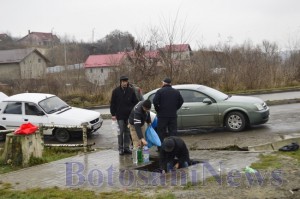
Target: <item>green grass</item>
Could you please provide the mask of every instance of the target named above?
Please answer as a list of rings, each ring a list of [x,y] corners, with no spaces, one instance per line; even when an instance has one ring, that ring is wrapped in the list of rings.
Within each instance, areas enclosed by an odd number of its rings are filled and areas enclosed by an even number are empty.
[[[271,154],[265,155],[261,154],[259,157],[260,159],[258,162],[252,163],[250,167],[254,169],[259,169],[263,170],[272,169],[278,169],[282,168],[281,160],[278,154],[276,152],[275,154]]]
[[[112,198],[117,199],[150,199],[148,198],[157,199],[175,199],[174,195],[170,193],[166,193],[158,194],[153,197],[144,196],[142,192],[138,191],[121,191],[105,192],[97,193],[93,191],[78,189],[61,189],[57,187],[51,188],[42,189],[38,188],[25,190],[26,191],[12,190],[10,184],[5,183],[5,184],[0,183],[0,199],[30,199],[69,199],[108,199]]]
[[[296,150],[298,151],[284,152],[279,152],[279,154],[285,155],[293,158],[297,160],[299,165],[300,163],[300,150]]]
[[[77,153],[83,149],[62,148],[56,147],[52,147],[50,148],[45,148],[43,152],[43,156],[44,157],[40,158],[31,157],[29,161],[29,165],[27,166],[32,166],[50,162],[73,156],[77,154],[79,154]],[[17,170],[24,168],[24,167],[19,166],[15,166],[8,164],[5,163],[3,159],[0,159],[0,174],[9,172]]]

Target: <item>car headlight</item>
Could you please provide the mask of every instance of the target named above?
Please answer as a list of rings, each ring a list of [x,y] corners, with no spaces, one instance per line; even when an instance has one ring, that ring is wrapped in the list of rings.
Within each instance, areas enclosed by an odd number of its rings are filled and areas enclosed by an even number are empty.
[[[257,103],[253,104],[256,106],[259,111],[263,110],[264,108],[262,104]]]

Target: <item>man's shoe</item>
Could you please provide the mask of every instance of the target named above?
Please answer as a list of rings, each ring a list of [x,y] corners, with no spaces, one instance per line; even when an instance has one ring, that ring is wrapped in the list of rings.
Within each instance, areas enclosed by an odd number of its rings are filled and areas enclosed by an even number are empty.
[[[124,151],[123,150],[119,150],[119,155],[124,155]]]
[[[128,149],[125,149],[124,152],[126,154],[132,154],[132,151]]]

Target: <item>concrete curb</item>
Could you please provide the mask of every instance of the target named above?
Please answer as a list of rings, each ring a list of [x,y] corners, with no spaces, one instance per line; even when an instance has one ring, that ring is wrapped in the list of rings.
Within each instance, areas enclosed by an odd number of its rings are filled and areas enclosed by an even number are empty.
[[[267,143],[260,145],[248,146],[248,151],[254,152],[255,151],[278,151],[278,149],[284,146],[293,143],[291,142],[300,143],[300,136],[298,137],[294,137],[286,136],[288,137],[284,137],[283,140],[278,141],[271,143]],[[288,138],[289,137],[291,138]]]

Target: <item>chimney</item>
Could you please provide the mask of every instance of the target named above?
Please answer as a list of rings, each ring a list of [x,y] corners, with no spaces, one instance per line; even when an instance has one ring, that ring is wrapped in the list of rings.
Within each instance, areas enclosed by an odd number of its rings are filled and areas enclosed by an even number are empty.
[[[28,34],[30,34],[30,30],[28,30]]]

